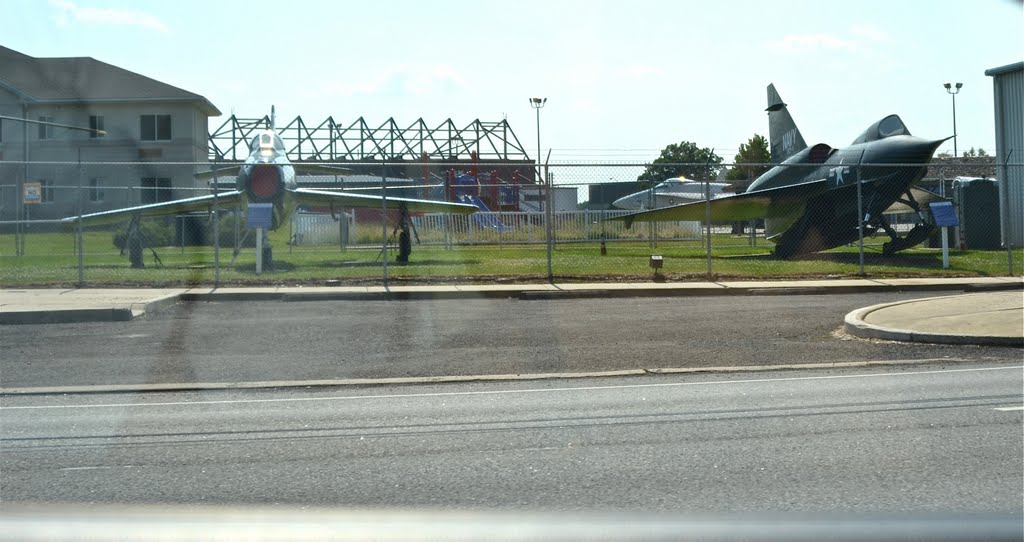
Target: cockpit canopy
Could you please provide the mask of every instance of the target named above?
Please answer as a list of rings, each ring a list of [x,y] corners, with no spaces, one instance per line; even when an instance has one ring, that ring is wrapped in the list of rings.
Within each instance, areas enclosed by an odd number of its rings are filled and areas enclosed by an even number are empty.
[[[285,150],[283,141],[277,134],[270,130],[266,130],[254,137],[250,145],[250,150],[254,151],[258,149],[262,151],[267,151],[274,150],[284,154]]]
[[[656,185],[655,188],[656,190],[660,189],[677,188],[683,185],[692,184],[698,184],[694,181],[685,177],[676,177],[674,178],[670,178]]]
[[[885,117],[872,125],[853,141],[853,144],[857,144],[871,142],[898,135],[912,135],[897,114],[893,114]]]

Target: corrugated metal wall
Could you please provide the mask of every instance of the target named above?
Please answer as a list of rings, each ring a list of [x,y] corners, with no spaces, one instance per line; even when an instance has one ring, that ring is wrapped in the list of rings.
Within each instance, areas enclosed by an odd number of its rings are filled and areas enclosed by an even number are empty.
[[[985,73],[993,77],[997,162],[996,175],[999,182],[999,191],[1001,207],[1001,227],[1003,244],[1010,242],[1015,247],[1024,246],[1024,62],[990,70]]]

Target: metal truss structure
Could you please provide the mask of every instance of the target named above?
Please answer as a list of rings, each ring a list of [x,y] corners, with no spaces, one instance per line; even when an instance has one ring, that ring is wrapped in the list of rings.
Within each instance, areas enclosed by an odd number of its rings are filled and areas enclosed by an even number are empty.
[[[361,117],[347,126],[338,123],[331,117],[312,127],[300,116],[283,126],[278,122],[277,130],[288,149],[288,157],[294,161],[351,162],[387,161],[392,162],[460,162],[466,160],[485,162],[528,162],[529,156],[506,121],[490,122],[476,120],[460,129],[450,118],[435,127],[430,127],[421,118],[403,129],[392,117],[375,128]],[[209,135],[210,160],[223,161],[243,160],[249,154],[248,143],[257,131],[269,125],[269,117],[243,119],[233,115]]]

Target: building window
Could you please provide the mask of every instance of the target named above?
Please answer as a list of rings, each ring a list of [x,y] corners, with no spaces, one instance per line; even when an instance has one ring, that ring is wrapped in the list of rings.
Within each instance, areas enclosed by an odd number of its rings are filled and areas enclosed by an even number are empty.
[[[171,115],[140,115],[140,139],[144,141],[171,141]]]
[[[54,137],[54,126],[47,124],[38,124],[38,139],[42,140],[51,139]],[[39,116],[37,120],[41,123],[53,123],[55,119],[51,116]]]
[[[104,135],[96,132],[105,130],[104,125],[104,116],[92,115],[89,118],[89,129],[92,130],[88,133],[90,138],[99,138],[104,137]]]
[[[173,195],[170,178],[147,177],[141,179],[141,204],[147,204],[160,203],[173,200]]]
[[[53,182],[52,180],[44,179],[39,179],[38,181],[41,187],[41,203],[51,203],[55,201],[55,198]]]
[[[103,183],[101,178],[93,178],[89,180],[89,198],[90,202],[102,202],[104,199]]]

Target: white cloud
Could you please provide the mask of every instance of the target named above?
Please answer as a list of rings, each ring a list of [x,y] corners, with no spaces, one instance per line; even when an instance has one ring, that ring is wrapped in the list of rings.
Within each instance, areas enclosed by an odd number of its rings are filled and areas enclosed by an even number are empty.
[[[838,51],[864,53],[870,52],[872,45],[890,40],[888,34],[871,24],[854,24],[849,27],[848,36],[839,35],[832,33],[790,34],[777,41],[769,43],[768,47],[775,50],[790,53],[804,54],[822,51]]]
[[[156,17],[138,10],[130,9],[117,9],[81,7],[69,1],[63,0],[50,0],[50,5],[57,9],[57,25],[63,27],[73,22],[96,24],[109,24],[137,26],[166,33],[171,29],[162,21]]]

